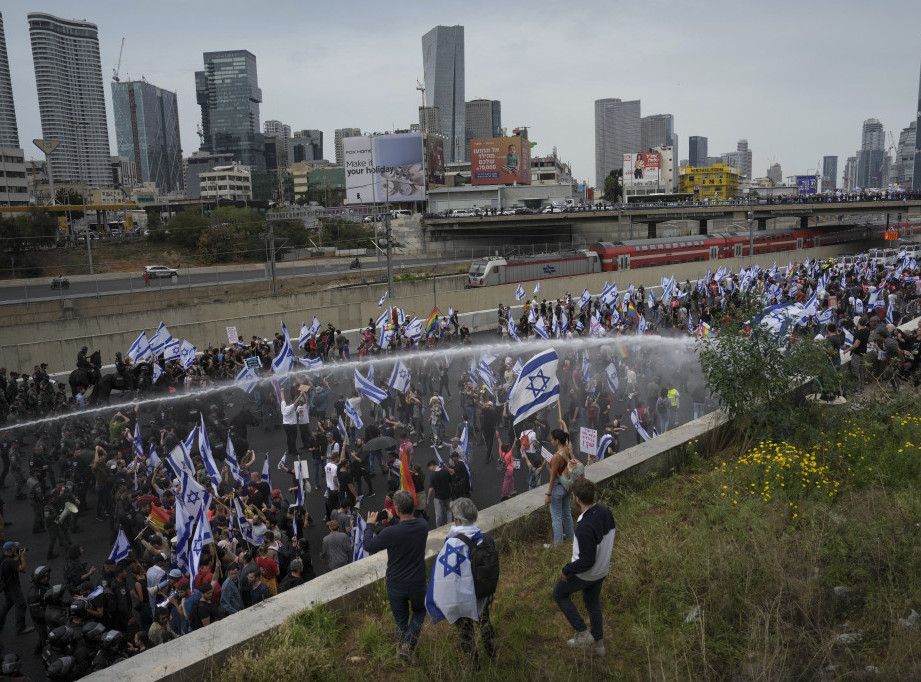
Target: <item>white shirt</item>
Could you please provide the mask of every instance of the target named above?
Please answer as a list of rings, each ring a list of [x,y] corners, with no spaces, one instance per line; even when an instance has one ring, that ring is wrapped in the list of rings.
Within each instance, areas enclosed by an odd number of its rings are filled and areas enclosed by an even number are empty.
[[[325,464],[326,485],[329,490],[339,491],[339,487],[337,475],[337,465],[331,460]]]

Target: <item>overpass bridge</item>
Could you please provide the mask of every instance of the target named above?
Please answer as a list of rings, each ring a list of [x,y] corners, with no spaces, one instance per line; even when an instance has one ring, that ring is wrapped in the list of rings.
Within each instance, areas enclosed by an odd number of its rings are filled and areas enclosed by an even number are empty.
[[[477,241],[514,245],[538,242],[566,242],[574,244],[630,239],[644,236],[650,239],[669,235],[659,234],[663,224],[679,222],[697,224],[697,235],[726,231],[726,224],[739,228],[748,228],[750,218],[756,231],[767,230],[768,224],[802,228],[821,225],[894,224],[910,219],[921,220],[921,200],[893,200],[795,203],[739,203],[707,204],[627,205],[609,210],[572,211],[559,213],[505,216],[501,215],[463,218],[426,219],[422,224],[423,236],[427,248],[435,248],[447,242],[467,243]]]

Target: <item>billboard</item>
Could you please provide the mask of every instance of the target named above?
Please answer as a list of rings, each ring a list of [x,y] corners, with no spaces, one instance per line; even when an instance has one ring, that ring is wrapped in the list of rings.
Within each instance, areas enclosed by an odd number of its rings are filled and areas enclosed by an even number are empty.
[[[429,134],[426,140],[426,149],[427,175],[429,187],[445,184],[444,156],[444,139],[438,136]]]
[[[371,138],[375,193],[376,202],[425,201],[425,184],[423,138],[422,132],[380,135]]]
[[[492,184],[509,184],[516,183],[529,185],[531,181],[530,162],[530,143],[525,139],[516,136],[514,137],[475,139],[471,141],[471,181],[473,185]]]
[[[346,196],[348,204],[374,203],[374,179],[372,175],[372,138],[368,136],[343,137],[342,144],[346,177]]]
[[[797,193],[801,195],[808,194],[816,194],[819,190],[819,176],[813,175],[797,175],[795,178],[795,184],[797,188]]]
[[[661,165],[661,155],[658,153],[628,153],[623,155],[623,179],[624,185],[646,181],[658,184]]]

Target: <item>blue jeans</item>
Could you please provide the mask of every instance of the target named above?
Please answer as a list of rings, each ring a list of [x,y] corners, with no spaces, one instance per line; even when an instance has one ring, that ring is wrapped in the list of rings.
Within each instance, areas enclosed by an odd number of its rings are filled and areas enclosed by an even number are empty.
[[[321,486],[325,489],[325,479],[324,460],[321,459],[311,458],[311,465],[313,476],[312,485],[314,490],[320,490]]]
[[[382,459],[383,451],[378,450],[370,453],[369,460],[370,476],[375,476],[376,472],[386,470]]]
[[[566,581],[558,579],[552,594],[554,600],[571,625],[578,633],[587,629],[584,621],[575,605],[570,598],[572,594],[581,591],[583,595],[583,602],[589,617],[592,635],[595,641],[603,640],[603,620],[600,599],[603,578],[596,581],[585,581],[575,576],[569,576]]]
[[[407,643],[411,650],[415,648],[421,629],[426,617],[425,600],[425,586],[420,587],[414,590],[408,590],[388,584],[387,591],[391,609],[396,625],[400,644]]]
[[[571,492],[565,491],[562,485],[558,480],[554,484],[551,497],[550,509],[553,533],[553,540],[554,544],[561,544],[565,539],[574,539],[574,534],[573,521],[570,506],[571,506]]]
[[[20,585],[19,586],[18,582],[18,575],[13,577],[17,584],[12,587],[8,590],[3,591],[4,602],[0,608],[0,629],[4,627],[9,612],[15,608],[15,620],[17,633],[25,628],[26,601]],[[18,560],[14,560],[18,564]]]

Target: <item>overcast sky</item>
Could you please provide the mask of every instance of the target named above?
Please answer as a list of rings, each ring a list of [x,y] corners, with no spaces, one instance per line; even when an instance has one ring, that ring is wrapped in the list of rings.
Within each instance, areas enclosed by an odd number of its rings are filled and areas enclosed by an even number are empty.
[[[737,139],[747,138],[753,153],[753,175],[762,177],[771,161],[781,162],[785,176],[813,171],[824,155],[839,155],[839,179],[846,157],[856,153],[863,119],[878,118],[895,139],[916,115],[921,64],[921,1],[895,0],[878,5],[856,0],[774,0],[758,3],[724,0],[567,3],[538,0],[469,0],[459,3],[406,0],[396,3],[362,0],[329,3],[279,0],[269,3],[235,0],[133,2],[48,0],[41,3],[3,0],[2,6],[21,144],[36,158],[40,155],[29,142],[41,134],[26,14],[31,11],[48,12],[64,18],[85,19],[98,25],[111,148],[115,149],[110,83],[122,36],[126,38],[120,74],[178,92],[182,145],[186,157],[198,149],[194,75],[205,51],[247,49],[257,56],[262,120],[278,119],[298,129],[317,128],[324,132],[325,156],[333,160],[333,129],[352,125],[368,132],[404,128],[417,121],[420,98],[415,79],[423,80],[421,36],[437,24],[465,26],[466,98],[501,99],[504,127],[529,126],[535,154],[549,154],[555,146],[578,180],[594,181],[594,100],[609,97],[642,100],[642,114],[672,113],[679,138],[679,158],[687,158],[688,135],[708,136],[711,156],[735,149]]]

